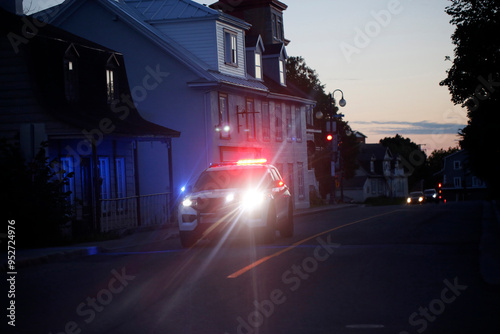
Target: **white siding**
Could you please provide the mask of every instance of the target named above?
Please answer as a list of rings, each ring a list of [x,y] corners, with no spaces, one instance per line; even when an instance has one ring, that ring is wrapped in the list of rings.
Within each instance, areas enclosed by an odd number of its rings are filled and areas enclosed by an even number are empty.
[[[245,78],[246,76],[245,53],[246,53],[244,45],[244,34],[243,30],[234,27],[217,21],[217,42],[218,64],[218,69],[221,73],[235,76]],[[225,48],[224,41],[225,43],[224,31],[226,29],[237,34],[237,66],[225,65]]]

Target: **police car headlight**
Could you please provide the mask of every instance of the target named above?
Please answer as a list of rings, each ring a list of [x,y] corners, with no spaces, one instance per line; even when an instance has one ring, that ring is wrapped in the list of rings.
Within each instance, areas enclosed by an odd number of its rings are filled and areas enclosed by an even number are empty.
[[[227,204],[228,203],[229,203],[234,201],[235,199],[235,194],[233,193],[231,193],[227,195],[225,199]]]
[[[411,201],[411,198],[407,198],[407,203],[411,203],[412,199]]]
[[[194,203],[190,198],[187,198],[183,200],[182,205],[185,207],[192,207]]]
[[[266,197],[264,193],[256,190],[252,190],[247,192],[243,195],[242,202],[242,204],[245,209],[250,210],[260,207],[264,202]]]

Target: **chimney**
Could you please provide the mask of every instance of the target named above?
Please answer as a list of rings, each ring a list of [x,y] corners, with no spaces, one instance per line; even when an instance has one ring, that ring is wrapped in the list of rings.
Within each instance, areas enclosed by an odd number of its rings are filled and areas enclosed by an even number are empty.
[[[22,15],[24,14],[23,5],[23,0],[3,0],[1,6],[6,10],[10,12],[18,15]]]

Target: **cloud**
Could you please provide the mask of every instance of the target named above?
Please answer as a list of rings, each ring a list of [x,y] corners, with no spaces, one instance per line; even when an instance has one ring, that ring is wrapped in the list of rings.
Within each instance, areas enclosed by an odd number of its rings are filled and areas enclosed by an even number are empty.
[[[409,135],[423,135],[446,134],[456,134],[466,126],[464,124],[450,123],[440,123],[425,121],[414,122],[404,121],[350,121],[349,123],[355,131],[359,127],[359,131],[368,130],[376,133],[393,135],[397,133]]]

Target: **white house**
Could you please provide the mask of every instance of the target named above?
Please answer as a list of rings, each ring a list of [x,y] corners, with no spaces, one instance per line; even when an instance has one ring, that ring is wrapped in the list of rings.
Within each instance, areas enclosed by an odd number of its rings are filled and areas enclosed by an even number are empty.
[[[171,127],[182,133],[173,149],[174,189],[179,190],[213,162],[235,160],[241,158],[263,157],[278,167],[294,191],[296,208],[309,207],[309,188],[314,185],[314,172],[308,168],[306,121],[306,113],[310,113],[315,103],[303,93],[287,85],[285,63],[287,57],[283,26],[283,11],[287,6],[276,0],[259,1],[257,5],[269,15],[255,22],[247,22],[220,9],[214,9],[189,0],[67,0],[60,5],[39,13],[38,17],[66,30],[119,51],[124,55],[132,96],[144,118],[157,124]],[[148,166],[140,177],[143,182],[141,192],[147,193],[162,192],[170,187],[168,178],[148,178],[148,167],[152,172],[164,170],[167,159],[164,148],[153,142],[140,144],[139,164]],[[273,22],[275,27],[267,32],[271,37],[254,33],[262,22]],[[249,1],[238,1],[237,4],[244,5]]]
[[[398,156],[394,156],[390,150],[381,144],[369,144],[361,143],[359,153],[357,158],[359,166],[354,177],[344,182],[344,192],[345,196],[357,202],[363,202],[367,199],[373,197],[405,197],[408,193],[408,177],[404,174],[404,169]]]

